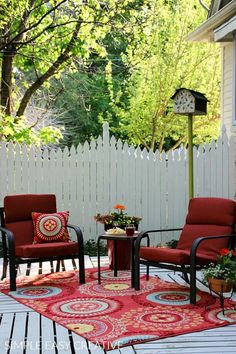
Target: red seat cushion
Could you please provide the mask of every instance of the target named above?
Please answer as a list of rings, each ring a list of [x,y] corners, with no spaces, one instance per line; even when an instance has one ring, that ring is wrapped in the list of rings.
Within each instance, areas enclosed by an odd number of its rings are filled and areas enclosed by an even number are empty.
[[[142,258],[150,261],[167,263],[180,264],[187,264],[189,260],[189,256],[185,252],[181,250],[165,248],[157,247],[142,247],[141,246],[139,255]]]
[[[46,258],[54,256],[67,256],[74,254],[78,254],[79,248],[77,247],[79,247],[77,242],[53,242],[53,243],[31,244],[24,245],[18,246],[16,248],[16,256],[26,258]]]
[[[233,200],[222,198],[192,198],[189,203],[188,214],[186,218],[186,223],[189,224],[213,225],[217,225],[234,226],[236,219],[236,204]]]
[[[12,195],[4,197],[4,202],[5,222],[6,224],[19,221],[32,220],[31,212],[52,213],[56,212],[56,199],[55,195],[51,194],[24,194],[20,195]]]
[[[231,226],[206,225],[192,225],[186,224],[183,229],[176,249],[186,250],[190,250],[191,247],[194,240],[199,237],[218,235],[230,235],[233,230]],[[198,252],[204,253],[211,257],[215,257],[216,254],[218,254],[220,249],[228,247],[229,239],[218,239],[220,240],[213,239],[215,240],[203,241],[198,248]]]
[[[190,263],[190,252],[177,249],[173,249],[157,247],[141,247],[140,250],[140,257],[146,260],[151,261],[158,263],[169,263],[179,265],[189,265]],[[199,252],[198,254],[197,252],[197,264],[199,265],[203,265],[208,264],[211,262],[215,262],[217,257],[216,256],[212,256],[206,255],[203,253]]]
[[[140,257],[153,262],[172,263],[177,265],[190,264],[190,251],[194,240],[199,237],[223,235],[229,235],[233,233],[235,221],[236,221],[236,203],[232,200],[221,198],[192,198],[189,204],[188,214],[186,218],[186,223],[182,231],[178,242],[177,249],[173,249],[153,247],[141,247],[140,252]],[[201,265],[216,261],[219,254],[220,249],[228,247],[229,239],[209,240],[201,243],[197,250],[197,264]]]
[[[55,195],[49,194],[23,194],[21,195],[16,195],[6,196],[4,200],[5,226],[14,233],[15,243],[17,246],[23,244],[32,243],[34,234],[33,232],[32,211],[50,213],[56,213],[56,200]]]
[[[193,242],[197,237],[224,235],[229,235],[233,233],[233,230],[236,219],[236,204],[233,200],[222,198],[192,198],[189,203],[189,207],[185,225],[182,231],[177,247],[177,249],[186,250],[190,250]],[[203,242],[199,246],[197,251],[214,259],[222,248],[228,247],[229,239],[216,239]]]
[[[6,228],[13,232],[16,246],[19,245],[29,243],[33,243],[33,224],[32,220],[27,220],[29,221],[23,221],[19,222],[11,223],[6,224]]]

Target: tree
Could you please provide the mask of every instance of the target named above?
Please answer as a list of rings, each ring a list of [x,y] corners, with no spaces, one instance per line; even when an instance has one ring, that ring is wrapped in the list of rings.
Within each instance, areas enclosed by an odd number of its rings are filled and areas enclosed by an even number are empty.
[[[126,79],[129,74],[129,68],[125,66],[122,60],[122,53],[126,50],[127,44],[127,39],[122,37],[114,30],[112,33],[107,34],[103,41],[103,45],[106,47],[107,55],[105,58],[94,56],[88,59],[83,65],[78,67],[78,71],[74,73],[64,72],[60,79],[56,81],[52,90],[55,96],[54,105],[55,109],[60,111],[57,121],[64,125],[65,129],[63,142],[61,140],[61,145],[71,146],[72,144],[77,145],[98,137],[102,132],[102,126],[104,121],[108,121],[111,129],[119,126],[119,117],[114,110],[114,104],[117,100],[125,103],[126,97],[121,95],[125,90]],[[117,129],[116,135],[118,138],[119,129]]]
[[[116,108],[121,116],[121,129],[129,136],[129,141],[137,145],[141,144],[149,149],[159,148],[160,151],[178,147],[181,143],[187,144],[187,118],[180,116],[174,116],[170,101],[171,97],[177,88],[184,87],[196,90],[205,93],[210,102],[207,117],[194,118],[194,143],[198,144],[218,136],[219,132],[219,98],[220,76],[220,61],[219,48],[214,45],[198,43],[190,43],[186,41],[186,35],[202,21],[205,13],[201,7],[196,7],[196,1],[153,0],[149,3],[146,27],[140,39],[140,45],[134,51],[131,46],[126,58],[128,63],[132,62],[134,66],[133,73],[127,85],[128,106],[124,107],[118,104]]]
[[[127,33],[132,30],[126,18],[132,18],[136,21],[137,12],[135,12],[142,2],[133,0],[108,0],[104,3],[96,0],[0,0],[0,16],[2,20],[0,28],[0,41],[1,89],[0,104],[2,108],[2,117],[14,116],[14,125],[21,120],[23,115],[27,114],[27,109],[32,101],[43,88],[49,87],[51,78],[59,75],[64,69],[77,70],[72,60],[75,57],[82,62],[94,54],[104,57],[107,49],[103,46],[102,39],[115,27]]]

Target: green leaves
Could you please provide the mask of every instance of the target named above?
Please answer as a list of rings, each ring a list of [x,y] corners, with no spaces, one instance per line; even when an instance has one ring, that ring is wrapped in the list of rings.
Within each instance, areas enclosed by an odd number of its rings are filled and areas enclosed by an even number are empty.
[[[203,18],[200,7],[195,9],[195,1],[185,1],[181,0],[177,2],[160,0],[161,1],[151,0],[146,10],[147,20],[142,35],[137,32],[136,47],[131,45],[125,61],[132,63],[135,69],[129,81],[127,91],[130,106],[119,109],[122,122],[121,129],[128,135],[130,142],[138,145],[141,144],[147,148],[168,150],[172,147],[176,147],[182,143],[187,144],[187,117],[175,116],[172,111],[170,98],[177,88],[184,87],[196,90],[205,93],[210,102],[208,106],[208,113],[207,117],[194,118],[194,143],[199,144],[217,138],[219,131],[219,91],[220,69],[220,53],[218,47],[204,43],[189,43],[184,38],[189,32],[192,25],[196,28]]]
[[[27,108],[34,105],[34,99],[40,91],[46,106],[50,108],[53,104],[50,95],[44,95],[46,87],[50,93],[55,78],[71,91],[60,96],[55,90],[56,105],[63,109],[66,129],[66,144],[78,143],[97,136],[101,131],[102,120],[108,120],[117,137],[127,138],[129,142],[150,148],[169,149],[187,141],[187,123],[185,117],[174,116],[170,108],[170,99],[176,88],[183,86],[204,92],[210,101],[207,117],[194,119],[195,145],[217,137],[219,117],[219,57],[217,48],[204,44],[188,43],[184,37],[203,20],[205,13],[195,0],[186,1],[146,0],[108,0],[104,2],[97,0],[11,0],[7,1],[0,0],[0,46],[1,50],[0,63],[2,72],[8,80],[1,98],[1,104],[12,117],[29,115]],[[20,118],[16,124],[15,120],[4,123],[0,134],[7,139],[26,139],[29,143],[33,141],[55,142],[60,139],[60,133],[51,127],[40,132],[30,127]],[[12,64],[7,59],[9,55],[4,55],[6,48],[12,59]],[[71,82],[65,78],[65,73],[70,75]],[[73,80],[78,81],[75,86]]]
[[[234,251],[226,249],[222,249],[218,258],[218,260],[216,264],[210,264],[210,266],[203,271],[204,280],[208,280],[209,278],[213,278],[222,279],[228,282],[232,283],[236,283],[236,255]]]
[[[36,130],[28,125],[24,117],[20,117],[16,122],[14,117],[1,114],[0,123],[0,136],[1,140],[17,142],[22,143],[24,142],[28,145],[46,145],[50,143],[54,143],[54,144],[58,143],[62,136],[62,135],[59,129],[51,126],[46,127]]]
[[[138,10],[145,0],[140,1],[132,0],[119,1],[111,0],[104,2],[97,0],[15,0],[4,1],[0,0],[0,15],[4,21],[0,25],[0,50],[2,54],[0,58],[1,70],[5,78],[1,84],[3,88],[0,104],[9,116],[20,117],[29,112],[28,107],[34,104],[34,98],[39,96],[38,92],[44,93],[45,87],[50,87],[51,80],[56,76],[58,80],[64,71],[80,71],[85,68],[88,59],[99,58],[106,58],[108,54],[106,38],[113,32],[122,37],[126,34],[130,38],[135,24],[141,16],[138,16]],[[14,122],[14,127],[8,127],[1,135],[16,138],[18,127]],[[48,141],[56,134],[50,130],[35,134],[41,139]],[[21,127],[20,134],[17,139],[25,139],[32,141],[27,127]],[[96,115],[100,117],[104,111],[97,111]],[[51,104],[50,99],[44,97],[48,102],[44,105]],[[94,135],[90,131],[86,136]],[[74,66],[74,58],[78,64]],[[82,116],[86,116],[86,108]],[[103,102],[108,99],[103,98]]]

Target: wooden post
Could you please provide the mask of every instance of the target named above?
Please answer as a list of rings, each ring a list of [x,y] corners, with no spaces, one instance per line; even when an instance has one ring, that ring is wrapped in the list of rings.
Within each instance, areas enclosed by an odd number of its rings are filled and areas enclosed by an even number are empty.
[[[189,177],[189,201],[194,195],[194,183],[193,178],[194,180],[193,173],[193,116],[192,114],[188,114],[188,159]]]

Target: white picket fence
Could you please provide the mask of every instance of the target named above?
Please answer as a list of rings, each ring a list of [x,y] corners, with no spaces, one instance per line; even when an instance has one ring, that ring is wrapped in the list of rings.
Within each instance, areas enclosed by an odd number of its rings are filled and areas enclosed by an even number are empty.
[[[140,229],[179,227],[184,223],[188,202],[188,188],[187,155],[185,150],[176,150],[168,155],[129,146],[114,138],[109,136],[109,126],[104,123],[103,136],[94,141],[71,149],[43,151],[39,148],[28,148],[24,145],[0,143],[0,205],[2,205],[4,196],[10,194],[33,193],[55,193],[57,197],[58,210],[70,210],[70,222],[80,225],[83,230],[85,240],[96,237],[103,229],[102,225],[95,223],[93,216],[97,213],[107,213],[113,210],[113,206],[119,202],[126,206],[128,214],[143,217]],[[233,137],[229,142],[226,134],[217,141],[194,150],[195,196],[216,196],[234,198],[235,190],[234,179],[234,152],[235,148]],[[173,239],[173,233],[167,237]],[[156,242],[161,242],[160,238],[156,238]]]

